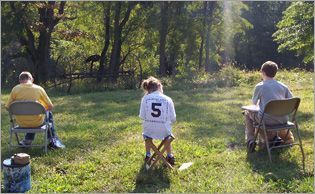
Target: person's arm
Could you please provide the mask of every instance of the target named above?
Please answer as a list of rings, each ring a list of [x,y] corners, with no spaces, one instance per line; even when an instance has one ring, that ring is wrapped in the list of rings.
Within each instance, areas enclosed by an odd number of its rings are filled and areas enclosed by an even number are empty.
[[[146,112],[145,107],[144,96],[141,101],[140,110],[139,116],[141,119],[145,119],[145,110]]]
[[[252,99],[253,104],[256,105],[260,102],[259,101],[261,94],[261,87],[258,85],[257,84],[254,90],[254,93]]]
[[[293,95],[289,89],[287,87],[286,94],[285,98],[292,98],[293,96]]]
[[[174,104],[172,100],[171,99],[169,103],[170,107],[170,118],[172,123],[176,121],[176,114]]]
[[[5,106],[6,109],[9,110],[9,107],[13,101],[15,101],[16,96],[15,98],[15,92],[14,88],[13,88],[9,96],[9,98]]]
[[[50,99],[47,94],[43,88],[41,88],[41,96],[39,100],[40,103],[44,106],[46,110],[51,111],[53,109],[53,105]]]

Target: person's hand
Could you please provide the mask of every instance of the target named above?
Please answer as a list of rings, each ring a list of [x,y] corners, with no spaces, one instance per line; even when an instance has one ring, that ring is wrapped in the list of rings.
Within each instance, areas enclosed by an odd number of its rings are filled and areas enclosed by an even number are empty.
[[[47,110],[47,111],[51,111],[53,108],[53,106],[48,105]]]

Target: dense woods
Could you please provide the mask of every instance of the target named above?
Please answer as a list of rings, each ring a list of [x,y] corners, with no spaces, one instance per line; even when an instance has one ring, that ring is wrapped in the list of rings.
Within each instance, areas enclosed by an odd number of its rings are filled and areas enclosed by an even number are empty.
[[[66,83],[69,91],[76,79],[94,85],[115,84],[120,83],[127,84],[129,88],[137,87],[142,78],[151,75],[162,77],[192,77],[197,74],[211,74],[218,71],[226,66],[232,65],[241,69],[258,69],[265,60],[272,60],[278,63],[282,69],[302,68],[309,70],[313,69],[314,51],[314,6],[313,2],[288,2],[284,1],[274,2],[265,1],[253,2],[214,1],[192,2],[177,2],[173,1],[153,2],[109,2],[67,2],[63,1],[35,2],[12,2],[1,2],[1,72],[2,88],[10,87],[16,83],[18,74],[23,70],[28,70],[34,75],[36,83],[57,87]]]

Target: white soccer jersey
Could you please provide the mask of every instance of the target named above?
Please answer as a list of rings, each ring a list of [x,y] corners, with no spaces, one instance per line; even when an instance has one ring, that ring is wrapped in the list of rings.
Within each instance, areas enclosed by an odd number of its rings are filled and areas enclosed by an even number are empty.
[[[146,95],[142,98],[139,117],[143,120],[143,134],[154,139],[163,139],[169,135],[171,135],[172,123],[176,121],[176,115],[175,111],[174,104],[171,98],[157,91]]]

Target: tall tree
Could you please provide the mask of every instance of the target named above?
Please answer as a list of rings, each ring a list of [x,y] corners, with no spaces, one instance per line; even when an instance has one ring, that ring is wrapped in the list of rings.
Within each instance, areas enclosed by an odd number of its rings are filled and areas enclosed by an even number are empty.
[[[205,71],[208,72],[213,72],[216,68],[215,64],[212,59],[210,62],[210,44],[214,44],[213,43],[210,39],[211,26],[213,13],[217,2],[213,1],[208,1],[210,2],[205,1],[205,11],[204,9],[205,13],[204,14],[206,18],[206,24],[205,31],[206,29],[205,36],[205,52],[206,56],[205,61]]]
[[[125,13],[123,17],[121,17],[123,12],[122,9],[123,2],[115,2],[114,11],[114,27],[113,32],[114,30],[113,39],[113,43],[111,52],[110,63],[109,72],[111,75],[111,81],[115,83],[118,77],[119,70],[121,63],[121,49],[123,41],[122,40],[122,32],[124,27],[129,19],[130,15],[131,12],[135,5],[136,5],[135,2],[126,2],[127,6]]]
[[[35,81],[45,83],[49,78],[51,69],[50,65],[51,63],[50,59],[50,55],[51,35],[54,29],[54,28],[63,17],[66,2],[64,1],[57,3],[54,1],[47,2],[42,2],[38,3],[28,2],[10,2],[11,9],[14,14],[14,17],[20,18],[21,24],[23,26],[25,33],[20,38],[21,43],[25,46],[28,53],[30,55],[35,68],[34,69],[34,73]],[[30,7],[34,12],[34,7],[37,7],[38,15],[38,20],[31,20],[27,16],[26,10],[27,11],[26,7]],[[37,39],[35,33],[40,33]]]
[[[304,63],[312,63],[314,59],[314,2],[293,2],[284,12],[283,17],[281,21],[277,25],[278,30],[273,34],[274,39],[279,43],[278,51],[283,52],[287,50],[296,52],[295,53],[299,56],[303,57]]]
[[[167,65],[166,48],[166,41],[168,29],[169,21],[168,23],[169,17],[169,9],[168,11],[169,6],[169,2],[165,1],[161,2],[160,3],[160,21],[159,40],[159,60],[160,64],[159,69],[159,73],[161,76],[165,76],[166,74]]]
[[[234,40],[235,44],[235,58],[238,63],[244,65],[248,69],[259,69],[262,63],[268,60],[272,60],[276,62],[281,66],[284,65],[287,67],[290,65],[299,63],[299,59],[294,56],[292,52],[284,52],[280,54],[277,51],[278,44],[273,40],[272,35],[276,30],[276,24],[280,21],[282,16],[282,12],[290,5],[290,2],[280,1],[275,2],[261,1],[255,1],[251,2],[244,2],[248,6],[248,10],[243,12],[242,16],[250,22],[254,27],[245,32],[244,37],[237,36]]]
[[[107,62],[107,52],[110,45],[110,3],[112,2],[107,2],[107,4],[106,5],[104,1],[103,3],[104,9],[104,17],[105,35],[105,42],[104,47],[101,54],[100,64],[98,72],[97,81],[97,82],[101,82],[104,76],[105,72],[105,65]]]

